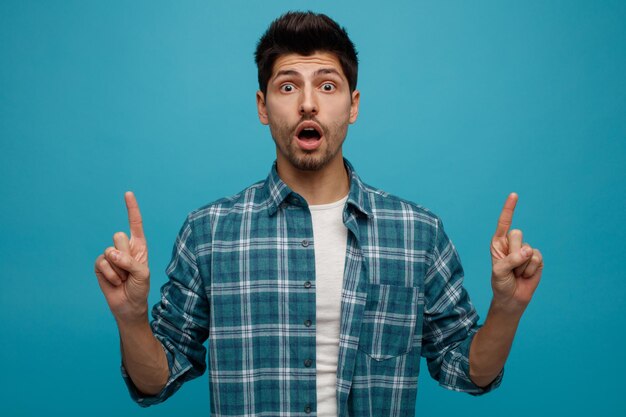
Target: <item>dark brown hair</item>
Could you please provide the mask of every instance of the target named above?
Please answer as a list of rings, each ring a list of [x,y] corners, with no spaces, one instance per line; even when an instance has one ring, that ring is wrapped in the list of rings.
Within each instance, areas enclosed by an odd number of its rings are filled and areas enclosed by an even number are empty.
[[[255,60],[258,70],[259,89],[266,95],[268,83],[272,74],[273,64],[280,55],[294,53],[306,56],[311,55],[316,52],[329,52],[336,55],[347,79],[351,93],[355,90],[357,83],[358,65],[357,52],[345,29],[329,17],[323,14],[309,12],[287,12],[272,22],[267,30],[258,41],[255,53]]]

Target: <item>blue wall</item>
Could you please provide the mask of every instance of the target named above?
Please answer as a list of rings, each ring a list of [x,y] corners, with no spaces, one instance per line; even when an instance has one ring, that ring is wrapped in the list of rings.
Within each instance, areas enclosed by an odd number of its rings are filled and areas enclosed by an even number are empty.
[[[67,415],[209,415],[207,376],[189,383],[165,404],[142,411],[130,401],[120,376],[117,331],[92,271],[94,258],[110,243],[113,232],[127,229],[122,192],[132,189],[138,196],[150,245],[153,286],[149,301],[156,302],[175,235],[187,212],[218,197],[231,194],[266,175],[275,154],[268,130],[257,121],[255,108],[256,72],[252,57],[256,41],[271,20],[288,9],[310,9],[327,13],[347,28],[360,53],[362,105],[359,121],[349,131],[345,152],[366,182],[425,205],[442,217],[465,265],[467,288],[483,318],[490,300],[489,243],[502,203],[510,190],[520,194],[514,226],[522,228],[528,241],[542,250],[546,264],[543,280],[523,320],[509,360],[502,388],[480,399],[440,389],[425,373],[419,378],[418,415],[437,415],[527,416],[625,415],[626,398],[623,394],[624,362],[626,169],[626,3],[622,1],[499,1],[393,2],[393,7],[376,2],[281,2],[49,1],[3,1],[0,7],[0,293],[2,377],[0,381],[0,415]]]

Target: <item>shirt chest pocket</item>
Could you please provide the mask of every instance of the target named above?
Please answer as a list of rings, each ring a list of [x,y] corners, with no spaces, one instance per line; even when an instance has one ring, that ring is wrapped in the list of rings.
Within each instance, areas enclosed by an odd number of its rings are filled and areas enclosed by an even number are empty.
[[[368,284],[367,293],[367,299],[363,317],[359,342],[359,350],[379,361],[392,358],[407,353],[412,349],[416,326],[421,309],[420,294],[419,289],[415,287],[405,287],[377,284]]]

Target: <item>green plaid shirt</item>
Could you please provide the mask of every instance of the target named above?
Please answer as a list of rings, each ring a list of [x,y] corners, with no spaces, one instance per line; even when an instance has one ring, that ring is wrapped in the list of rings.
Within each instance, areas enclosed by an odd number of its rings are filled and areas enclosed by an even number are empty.
[[[306,201],[281,181],[274,165],[267,179],[232,197],[216,201],[189,214],[178,235],[167,272],[170,279],[162,288],[162,300],[153,308],[152,330],[166,350],[171,375],[163,391],[155,396],[142,396],[121,368],[132,396],[143,407],[168,399],[184,382],[205,373],[207,352],[203,344],[209,338],[209,374],[212,416],[316,416],[316,289],[313,229]],[[341,307],[339,353],[337,373],[337,407],[339,416],[414,416],[420,356],[426,357],[429,371],[442,387],[478,395],[499,386],[502,374],[487,389],[479,388],[469,380],[469,347],[479,319],[462,285],[463,272],[456,250],[445,234],[440,219],[427,210],[364,184],[346,160],[351,181],[349,196],[342,215],[348,234]]]

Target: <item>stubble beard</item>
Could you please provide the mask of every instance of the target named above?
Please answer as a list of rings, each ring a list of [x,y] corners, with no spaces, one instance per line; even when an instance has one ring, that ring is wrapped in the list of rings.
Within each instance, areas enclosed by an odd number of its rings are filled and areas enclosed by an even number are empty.
[[[316,171],[321,169],[334,159],[341,149],[347,135],[347,122],[338,122],[329,126],[323,124],[313,118],[303,118],[295,126],[290,126],[286,123],[270,123],[270,128],[272,137],[279,151],[289,162],[293,166],[297,169],[305,171]],[[323,136],[326,143],[323,149],[318,149],[311,151],[302,150],[296,142],[295,137],[297,126],[305,120],[311,120],[316,122],[322,129]]]

